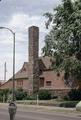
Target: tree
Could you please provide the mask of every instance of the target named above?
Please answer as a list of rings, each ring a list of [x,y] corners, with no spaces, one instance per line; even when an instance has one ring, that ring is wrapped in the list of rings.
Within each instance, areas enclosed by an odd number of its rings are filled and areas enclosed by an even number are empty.
[[[46,28],[48,28],[51,21],[52,23],[52,27],[49,33],[46,35],[45,40],[45,45],[42,50],[43,50],[43,54],[46,55],[51,56],[52,65],[51,65],[54,70],[60,71],[64,70],[65,72],[65,78],[67,81],[70,77],[76,80],[76,79],[81,80],[81,0],[74,1],[68,0],[63,0],[61,4],[53,10],[53,13],[45,13],[44,16],[48,18],[47,22],[47,24],[49,20],[50,21],[47,27],[46,25]]]

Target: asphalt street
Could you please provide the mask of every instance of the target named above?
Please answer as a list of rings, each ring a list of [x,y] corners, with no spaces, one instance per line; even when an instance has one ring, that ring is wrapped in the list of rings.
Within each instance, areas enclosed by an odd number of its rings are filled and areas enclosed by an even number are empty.
[[[81,116],[77,114],[68,114],[67,112],[63,113],[61,113],[53,111],[44,110],[40,109],[42,110],[36,109],[29,109],[23,110],[20,108],[18,108],[16,115],[15,120],[81,120]],[[9,120],[9,114],[7,108],[0,108],[0,120]]]

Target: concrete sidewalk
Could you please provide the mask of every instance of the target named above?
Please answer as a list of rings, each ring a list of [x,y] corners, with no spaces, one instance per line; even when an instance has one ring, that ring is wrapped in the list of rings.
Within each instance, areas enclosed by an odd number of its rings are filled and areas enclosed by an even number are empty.
[[[76,112],[76,108],[69,108],[59,107],[51,106],[47,106],[33,105],[29,105],[21,104],[17,104],[17,110],[20,111],[25,111],[25,112],[29,110],[30,111],[34,110],[36,113],[36,111],[40,111],[41,112],[46,111],[51,113],[52,112],[58,112],[59,114],[62,113],[72,115],[76,115],[81,116],[81,112],[77,111]],[[8,107],[9,103],[0,103],[0,108],[4,109],[8,109]]]

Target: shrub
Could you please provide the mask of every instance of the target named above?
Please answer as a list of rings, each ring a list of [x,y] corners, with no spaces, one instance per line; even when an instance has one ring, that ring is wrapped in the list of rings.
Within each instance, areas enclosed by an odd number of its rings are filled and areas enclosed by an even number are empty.
[[[0,102],[6,102],[8,98],[9,93],[10,95],[10,90],[8,89],[4,89],[2,90],[1,88],[0,93]]]
[[[72,108],[75,107],[78,102],[76,101],[66,101],[68,102],[63,102],[59,104],[59,108],[60,107]]]
[[[16,100],[25,100],[27,97],[27,92],[26,92],[21,89],[17,90],[16,89],[15,94]]]
[[[0,102],[3,102],[4,100],[4,102],[12,100],[12,90],[6,89],[2,90],[0,90]],[[18,100],[23,100],[27,98],[27,93],[21,89],[17,90],[15,90],[15,99]]]
[[[47,100],[51,99],[51,93],[47,90],[39,90],[38,95],[40,100]]]
[[[27,100],[36,100],[37,98],[37,93],[32,95],[27,95]]]
[[[63,99],[64,101],[68,101],[69,99],[68,95],[66,96],[64,96]]]
[[[77,100],[81,100],[81,89],[73,89],[68,93],[69,99],[70,100],[74,101]]]

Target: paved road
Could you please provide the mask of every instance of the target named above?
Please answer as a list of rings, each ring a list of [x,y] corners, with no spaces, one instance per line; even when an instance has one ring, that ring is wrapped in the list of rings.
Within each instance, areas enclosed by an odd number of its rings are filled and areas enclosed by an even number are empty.
[[[45,110],[33,109],[23,110],[19,108],[17,112],[15,120],[81,120],[81,116],[78,114],[68,114],[67,112],[63,113],[60,113],[52,111]],[[4,108],[0,108],[0,120],[9,120],[9,117],[8,110]]]

